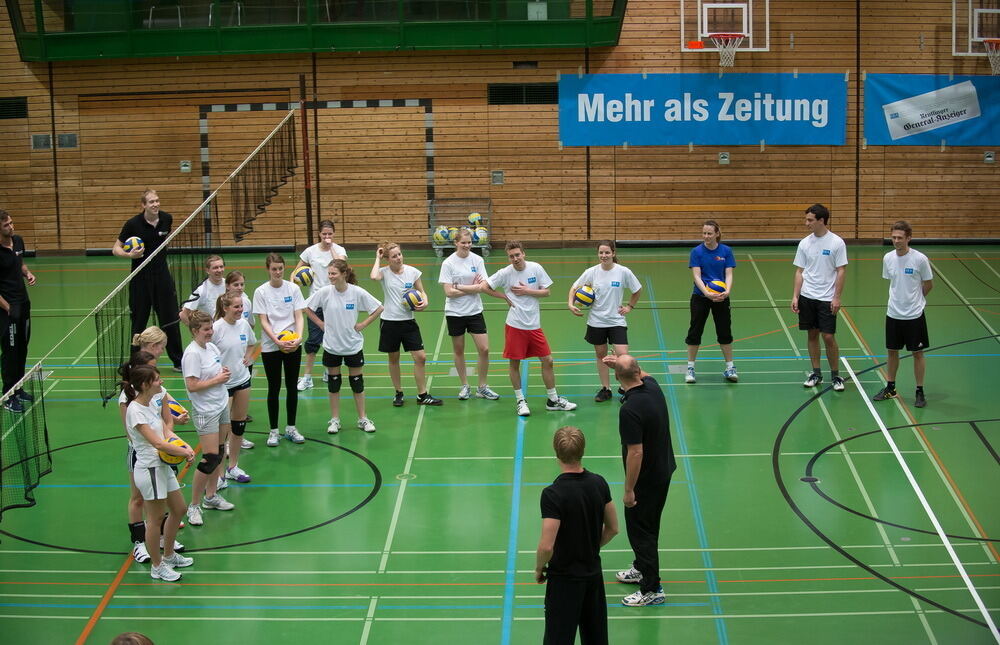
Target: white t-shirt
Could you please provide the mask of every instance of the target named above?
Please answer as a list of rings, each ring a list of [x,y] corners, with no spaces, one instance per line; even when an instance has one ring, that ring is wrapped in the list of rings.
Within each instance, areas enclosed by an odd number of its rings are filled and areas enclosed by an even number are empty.
[[[249,368],[243,364],[243,359],[249,346],[256,344],[256,337],[253,330],[245,319],[241,318],[234,324],[230,324],[224,319],[216,320],[213,325],[214,331],[212,342],[220,351],[222,365],[230,369],[231,375],[224,387],[231,388],[244,384],[250,377]]]
[[[222,371],[221,354],[217,346],[209,341],[204,348],[193,341],[185,349],[181,364],[183,378],[193,377],[203,380],[211,379]],[[193,408],[198,413],[207,415],[216,414],[225,408],[228,402],[228,395],[225,384],[221,383],[196,392],[188,391]]]
[[[146,439],[138,429],[139,424],[146,424],[156,433],[163,437],[163,423],[160,406],[151,401],[150,406],[144,406],[134,399],[126,409],[125,421],[128,438],[136,453],[136,468],[148,468],[161,466],[168,467],[159,458],[157,449]],[[159,401],[162,403],[162,396]]]
[[[884,256],[882,277],[890,281],[887,316],[899,320],[910,320],[919,318],[927,303],[921,286],[924,281],[933,279],[931,266],[927,256],[911,247],[905,255],[899,256],[894,249]]]
[[[151,398],[150,407],[156,410],[162,411],[163,402],[171,400],[165,388],[162,388],[160,393],[156,394]],[[119,405],[127,405],[131,403],[127,401],[126,393],[122,391],[118,399]],[[131,436],[127,432],[127,437],[130,444],[132,444]],[[126,423],[126,431],[128,427]]]
[[[802,269],[803,282],[800,295],[816,300],[829,302],[834,298],[837,268],[848,264],[846,245],[841,237],[831,231],[827,231],[823,236],[818,237],[813,233],[799,242],[793,265]]]
[[[294,312],[305,308],[305,301],[298,287],[285,279],[279,288],[272,287],[268,281],[255,290],[253,298],[253,309],[256,314],[262,314],[266,315],[275,335],[285,330],[296,331]],[[266,333],[262,333],[262,352],[268,352],[279,351],[279,347]]]
[[[587,319],[587,324],[593,327],[603,328],[616,327],[627,327],[626,317],[617,312],[622,302],[625,288],[635,292],[641,290],[641,284],[630,269],[616,263],[610,269],[606,270],[599,264],[584,271],[574,284],[574,289],[589,283],[594,288],[595,298]]]
[[[502,290],[514,305],[508,309],[506,324],[518,329],[527,330],[540,329],[540,299],[530,295],[515,295],[509,287],[522,283],[531,288],[536,289],[547,288],[552,285],[552,280],[540,264],[527,260],[524,271],[516,271],[512,265],[508,265],[487,278],[488,285],[495,290]]]
[[[358,353],[363,347],[363,335],[353,328],[358,319],[358,311],[364,311],[369,314],[382,305],[365,289],[349,283],[343,292],[338,291],[334,285],[328,285],[311,296],[307,302],[307,306],[314,311],[322,309],[324,321],[323,349],[331,354],[342,356],[350,356]]]
[[[207,279],[192,292],[193,299],[189,302],[184,302],[183,308],[190,310],[200,310],[207,314],[214,319],[216,311],[216,304],[218,297],[224,294],[227,290],[225,280],[222,281],[217,285]]]
[[[243,313],[242,315],[243,319],[247,321],[251,328],[255,328],[256,319],[253,314],[253,306],[248,296],[244,292],[241,296],[243,305]]]
[[[415,288],[415,284],[422,275],[421,271],[409,265],[403,264],[401,272],[397,275],[388,266],[380,267],[382,278],[381,283],[384,295],[384,310],[380,316],[382,320],[397,321],[414,320],[414,313],[408,306],[403,304],[403,294],[407,289]]]
[[[329,264],[334,260],[334,256],[347,257],[347,251],[341,246],[333,242],[329,251],[322,251],[321,244],[317,243],[305,249],[299,257],[302,262],[309,266],[313,274],[313,282],[310,286],[309,295],[313,294],[321,288],[329,284],[328,269]]]
[[[466,258],[459,257],[457,253],[453,253],[442,262],[438,282],[444,284],[457,284],[469,285],[473,284],[476,275],[486,278],[485,264],[482,257],[470,252]],[[478,292],[455,297],[446,298],[444,311],[447,316],[469,316],[481,313],[484,309],[481,296]]]

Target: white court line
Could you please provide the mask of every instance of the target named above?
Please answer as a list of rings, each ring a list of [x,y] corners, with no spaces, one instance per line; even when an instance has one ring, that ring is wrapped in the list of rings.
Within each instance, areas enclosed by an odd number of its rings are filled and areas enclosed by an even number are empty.
[[[997,332],[964,296],[947,278],[940,270],[938,266],[931,262],[932,269],[958,297],[969,310],[984,326],[990,333],[995,336]],[[996,338],[996,342],[1000,342],[1000,338]]]
[[[365,620],[360,642],[363,643],[367,643],[371,629],[377,604],[380,597],[376,596],[371,598]]]
[[[438,456],[434,457],[416,457],[415,460],[426,461],[435,461],[439,460],[450,461],[477,460],[512,460],[512,456]],[[722,453],[720,454],[676,454],[674,458],[702,458],[706,457],[717,458],[744,457],[771,457],[772,453]],[[587,455],[586,459],[590,460],[597,459],[611,459],[620,460],[622,455]],[[853,455],[868,455],[891,454],[891,451],[853,451]],[[816,453],[808,452],[787,452],[782,454],[786,456],[812,456]],[[525,456],[524,459],[538,460],[543,459],[550,460],[552,456],[540,455],[538,456]],[[923,454],[923,450],[907,450],[903,453]],[[830,453],[831,456],[841,456],[840,453]]]
[[[1000,273],[981,256],[977,251],[974,255],[998,278],[1000,278]]]
[[[996,641],[1000,644],[1000,633],[990,614],[971,581],[962,563],[958,557],[939,522],[894,440],[875,409],[873,404],[862,390],[858,389],[859,394],[866,405],[888,444],[896,456],[898,462],[953,562]],[[853,370],[846,358],[841,358],[842,362],[853,379],[855,376]]]

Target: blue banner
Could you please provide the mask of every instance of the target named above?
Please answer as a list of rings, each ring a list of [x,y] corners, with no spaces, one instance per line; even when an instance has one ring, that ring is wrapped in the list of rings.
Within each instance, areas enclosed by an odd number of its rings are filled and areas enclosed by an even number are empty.
[[[671,145],[755,145],[761,142],[771,145],[843,145],[845,141],[847,84],[842,74],[703,74],[615,74],[561,76],[559,83],[559,122],[561,143],[568,146]]]
[[[864,136],[868,145],[905,145],[938,146],[943,142],[950,146],[975,146],[1000,145],[1000,76],[959,76],[900,74],[868,74],[864,84],[865,106]]]

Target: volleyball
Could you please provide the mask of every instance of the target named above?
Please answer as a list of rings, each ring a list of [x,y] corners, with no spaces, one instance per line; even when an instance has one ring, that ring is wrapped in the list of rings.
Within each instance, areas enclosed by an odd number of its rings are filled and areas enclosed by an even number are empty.
[[[144,244],[141,238],[134,236],[129,238],[122,244],[122,248],[127,252],[132,252],[135,248],[141,251],[144,250]]]
[[[595,293],[593,287],[590,285],[583,285],[574,291],[574,303],[579,306],[589,307],[595,302]]]
[[[171,399],[167,405],[169,411],[172,416],[176,418],[180,417],[187,413],[187,410],[180,404],[175,400]]]
[[[171,454],[159,449],[158,454],[160,459],[165,463],[171,465],[176,465],[186,460],[185,457]],[[189,448],[189,445],[179,438],[175,436],[167,440],[167,443],[172,445]]]
[[[456,239],[458,232],[458,227],[451,226],[453,227],[448,227],[447,232],[448,230],[448,236],[446,240],[451,241]]]
[[[474,212],[469,214],[468,219],[469,224],[474,228],[479,226],[482,222],[482,216],[479,212]]]
[[[408,306],[411,310],[415,310],[423,301],[420,292],[414,289],[407,289],[403,295],[403,303]]]
[[[487,229],[481,226],[473,229],[473,244],[485,244],[489,239],[489,234]]]
[[[726,283],[722,281],[718,280],[714,280],[705,283],[706,288],[713,293],[721,293],[725,292],[726,288]]]
[[[439,226],[434,230],[433,237],[433,241],[438,244],[445,244],[450,240],[450,236],[448,227],[444,226]]]
[[[301,337],[296,332],[289,330],[283,330],[277,334],[277,339],[280,341],[290,341],[297,340]],[[281,351],[288,353],[296,350],[293,349],[286,349],[282,348]]]
[[[303,266],[293,271],[293,282],[298,285],[303,286],[310,286],[313,282],[313,274],[311,268],[307,266]]]

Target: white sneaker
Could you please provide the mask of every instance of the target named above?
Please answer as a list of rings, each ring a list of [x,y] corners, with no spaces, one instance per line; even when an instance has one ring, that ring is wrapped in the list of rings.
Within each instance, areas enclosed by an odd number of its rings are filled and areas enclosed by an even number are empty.
[[[144,542],[134,542],[134,544],[132,552],[134,560],[138,563],[144,563],[150,561],[150,556]]]
[[[246,450],[253,449],[255,445],[253,441],[245,438],[241,438],[241,449]]]
[[[524,417],[530,416],[530,410],[526,402],[523,398],[517,401],[516,408],[518,415]]]
[[[313,388],[313,383],[311,375],[307,374],[299,378],[297,384],[297,390],[302,391]]]
[[[329,421],[327,430],[328,434],[336,434],[340,432],[341,426],[341,422],[339,418],[333,417]]]
[[[489,400],[498,400],[501,396],[487,386],[485,385],[477,388],[476,395],[479,398],[483,398]]]
[[[696,377],[694,367],[687,367],[685,375],[685,383],[691,384],[692,383],[696,383]]]
[[[229,483],[224,475],[219,477],[217,485],[217,490],[222,490],[228,488]]]
[[[186,557],[176,552],[169,556],[164,556],[161,561],[161,565],[165,564],[172,568],[181,568],[190,566],[194,563],[194,558]]]
[[[471,390],[470,385],[466,384],[461,387],[458,397],[459,400],[468,400],[471,395]]]
[[[626,570],[616,572],[616,578],[619,582],[629,584],[639,584],[642,579],[642,574],[634,566]]]
[[[235,504],[229,502],[223,498],[220,494],[216,493],[213,497],[204,497],[201,503],[201,507],[205,509],[211,509],[223,511],[228,511],[235,508]]]
[[[361,417],[357,423],[357,427],[367,433],[373,433],[377,430],[374,424],[368,417]]]
[[[150,574],[151,578],[163,580],[169,582],[173,582],[182,578],[181,574],[174,571],[164,560],[159,566],[151,567]]]
[[[284,436],[294,443],[299,444],[304,443],[305,439],[303,435],[299,432],[295,426],[286,426]]]
[[[196,504],[190,504],[187,509],[186,515],[188,523],[194,526],[200,526],[204,524],[201,510]]]
[[[249,483],[251,480],[251,476],[238,466],[234,466],[226,469],[225,476],[226,479],[235,481],[239,483]]]
[[[328,372],[326,372],[325,369],[322,375],[322,380],[324,383],[328,382],[329,376]]]
[[[280,440],[279,431],[276,429],[270,429],[269,434],[266,444],[269,447],[274,447],[278,446]]]
[[[622,600],[622,604],[626,606],[630,606],[634,607],[663,604],[665,601],[665,596],[661,587],[658,591],[645,593],[640,590],[626,596]]]
[[[185,551],[185,546],[174,539],[174,551],[179,553]],[[165,540],[163,534],[160,537],[160,548],[163,549]]]
[[[550,411],[571,411],[577,408],[577,404],[570,402],[563,397],[560,397],[554,401],[549,400],[546,404],[546,409]]]

